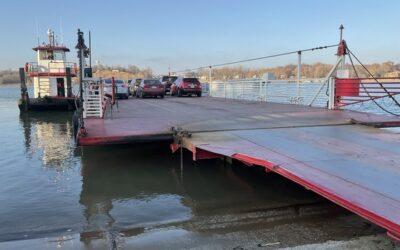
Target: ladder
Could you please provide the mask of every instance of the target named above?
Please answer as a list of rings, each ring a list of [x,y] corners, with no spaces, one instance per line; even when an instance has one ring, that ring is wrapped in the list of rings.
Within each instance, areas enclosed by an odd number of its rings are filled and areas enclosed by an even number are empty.
[[[104,112],[104,102],[107,101],[104,95],[103,85],[100,82],[100,84],[93,82],[87,82],[85,85],[83,96],[83,118],[103,118]]]

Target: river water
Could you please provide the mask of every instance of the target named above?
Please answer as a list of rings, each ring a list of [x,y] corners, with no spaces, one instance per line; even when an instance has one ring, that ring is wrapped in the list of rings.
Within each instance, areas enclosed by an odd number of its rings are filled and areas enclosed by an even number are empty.
[[[250,232],[264,228],[259,226],[270,221],[270,212],[279,207],[285,209],[293,205],[319,204],[324,207],[323,211],[338,210],[336,206],[327,204],[315,195],[277,176],[266,175],[242,166],[234,167],[220,160],[205,161],[195,164],[191,160],[189,155],[184,155],[183,172],[180,165],[180,157],[169,152],[168,145],[142,145],[81,148],[75,146],[72,130],[71,113],[33,113],[21,115],[17,107],[20,89],[16,86],[1,86],[0,91],[0,233],[0,242],[7,242],[57,237],[71,237],[72,242],[86,246],[92,241],[105,239],[107,248],[119,244],[117,239],[130,237],[132,246],[172,248],[209,243],[212,237],[213,245],[230,246],[242,237],[248,239],[250,234],[235,236],[235,240],[227,238],[216,240],[214,235],[226,235],[226,230],[238,227],[237,231]],[[309,237],[305,225],[290,228],[298,231],[306,242],[329,238],[335,219],[341,224],[345,221],[353,221],[351,232],[367,233],[362,226],[357,227],[359,218],[348,214],[339,209],[339,218],[335,217],[329,229],[321,222],[307,226],[321,232]],[[346,228],[339,232],[334,234],[345,239]],[[181,243],[182,237],[191,241]],[[294,217],[289,214],[291,225]]]

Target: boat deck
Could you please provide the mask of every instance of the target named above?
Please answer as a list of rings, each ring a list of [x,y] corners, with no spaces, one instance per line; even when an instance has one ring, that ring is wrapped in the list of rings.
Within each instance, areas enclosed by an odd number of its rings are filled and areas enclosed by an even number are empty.
[[[119,102],[119,110],[114,112],[112,119],[86,119],[85,124],[87,132],[86,136],[77,138],[80,145],[101,145],[164,140],[174,141],[173,128],[188,132],[179,138],[180,144],[173,143],[174,150],[181,146],[193,152],[193,160],[217,157],[228,157],[239,160],[249,165],[256,165],[265,167],[267,171],[275,172],[311,190],[386,229],[393,238],[400,239],[400,135],[374,127],[400,126],[400,119],[395,117],[376,115],[350,111],[337,111],[294,105],[248,102],[210,98],[196,98],[134,99]]]

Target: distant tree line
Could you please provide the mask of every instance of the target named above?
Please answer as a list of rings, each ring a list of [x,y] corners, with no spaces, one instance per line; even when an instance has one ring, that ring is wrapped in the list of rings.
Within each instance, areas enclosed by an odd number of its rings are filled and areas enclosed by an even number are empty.
[[[273,73],[277,79],[291,79],[297,77],[297,65],[289,64],[285,66],[254,68],[249,68],[241,66],[233,67],[224,67],[212,69],[212,76],[214,80],[224,80],[250,78],[258,78],[267,72]],[[93,69],[94,75],[100,77],[109,77],[113,76],[117,78],[126,79],[149,77],[153,77],[154,75],[152,68],[144,68],[142,69],[134,65],[129,65],[125,67],[119,66],[96,65]],[[400,64],[396,64],[393,62],[389,61],[387,62],[370,64],[365,67],[376,77],[400,77]],[[302,76],[305,78],[322,78],[326,76],[332,67],[330,64],[318,63],[312,64],[302,64]],[[5,84],[20,83],[18,70],[0,70],[0,84]],[[208,69],[204,69],[196,72],[187,72],[185,76],[200,77],[207,79],[209,74]],[[360,77],[368,77],[367,72],[363,69],[361,65],[355,65]],[[355,76],[354,72],[350,70],[350,75],[353,77]],[[351,69],[351,65],[346,65],[348,69]]]
[[[143,78],[152,77],[153,75],[153,71],[151,68],[147,68],[141,69],[138,67],[134,65],[128,65],[127,67],[117,66],[97,65],[93,67],[93,71],[96,76],[106,77],[110,77],[113,76],[119,78],[126,79],[139,78]]]
[[[273,73],[277,79],[291,79],[297,77],[297,65],[289,64],[290,65],[283,66],[259,68],[248,68],[240,66],[236,67],[224,67],[212,69],[212,75],[213,79],[218,80],[243,79],[244,78],[257,78],[262,77],[263,74],[267,72]],[[365,65],[368,70],[376,77],[400,77],[400,65],[389,61],[389,62],[369,64],[371,65]],[[329,64],[319,63],[312,64],[302,64],[302,78],[322,78],[326,76],[334,65]],[[209,74],[208,68],[197,72],[188,72],[188,76],[202,77],[207,79]],[[367,71],[360,65],[354,65],[360,77],[369,77]],[[350,69],[350,77],[355,77],[354,71],[351,65],[347,64],[345,68]]]
[[[0,84],[11,84],[18,83],[20,82],[19,73],[17,70],[0,70]]]

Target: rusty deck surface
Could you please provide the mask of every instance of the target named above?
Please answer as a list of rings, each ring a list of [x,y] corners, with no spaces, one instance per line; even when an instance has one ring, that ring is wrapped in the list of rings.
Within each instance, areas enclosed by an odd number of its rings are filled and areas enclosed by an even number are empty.
[[[187,131],[191,136],[183,137],[182,145],[171,144],[175,150],[180,146],[192,151],[194,160],[225,156],[239,160],[249,165],[258,165],[283,176],[313,191],[388,230],[389,235],[400,240],[400,135],[373,127],[400,126],[400,119],[396,117],[384,116],[348,111],[330,111],[325,109],[283,104],[247,102],[212,98],[165,98],[164,100],[154,99],[133,99],[119,102],[119,111],[114,112],[112,119],[86,119],[85,124],[87,132],[86,136],[77,138],[80,145],[104,145],[148,141],[173,140],[172,126]]]

